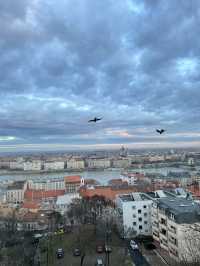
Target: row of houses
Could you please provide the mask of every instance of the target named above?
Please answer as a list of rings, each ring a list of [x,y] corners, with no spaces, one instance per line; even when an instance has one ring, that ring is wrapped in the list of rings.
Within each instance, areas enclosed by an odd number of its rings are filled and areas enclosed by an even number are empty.
[[[0,161],[0,168],[3,168],[13,170],[34,171],[57,171],[65,169],[83,169],[87,168],[92,169],[103,169],[112,167],[117,168],[127,168],[131,166],[131,159],[129,158],[122,158],[118,157],[114,158],[87,158],[85,159],[73,157],[66,160],[54,160],[44,161],[37,159],[29,160],[25,160],[22,158],[17,159],[10,161]]]

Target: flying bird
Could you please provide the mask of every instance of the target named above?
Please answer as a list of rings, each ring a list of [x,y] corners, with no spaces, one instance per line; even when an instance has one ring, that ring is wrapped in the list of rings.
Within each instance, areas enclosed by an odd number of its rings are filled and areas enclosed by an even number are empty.
[[[102,118],[99,118],[95,117],[95,118],[88,121],[89,122],[95,122],[96,123],[98,121],[102,120]]]
[[[160,129],[156,129],[156,132],[160,134],[160,135],[162,134],[167,130],[162,129],[158,130]]]

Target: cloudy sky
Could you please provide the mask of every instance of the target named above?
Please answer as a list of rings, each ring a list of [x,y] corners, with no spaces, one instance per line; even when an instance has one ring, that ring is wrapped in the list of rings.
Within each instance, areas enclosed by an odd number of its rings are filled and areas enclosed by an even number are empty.
[[[200,146],[200,13],[200,4],[199,0],[60,0],[8,0],[0,2],[0,151],[36,149],[59,149],[113,147],[117,147],[123,144],[129,147],[179,147]],[[96,124],[88,124],[87,121],[95,116],[102,116],[103,120]],[[165,135],[159,136],[155,133],[155,128],[164,128],[168,130]]]

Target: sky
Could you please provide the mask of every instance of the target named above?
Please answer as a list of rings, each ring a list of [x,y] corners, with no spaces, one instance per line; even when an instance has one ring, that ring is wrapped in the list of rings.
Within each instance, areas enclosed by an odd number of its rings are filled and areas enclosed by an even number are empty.
[[[117,148],[123,145],[132,148],[186,147],[200,147],[200,26],[200,0],[194,0],[88,0],[7,0],[0,3],[0,151],[43,150],[102,148]],[[96,124],[87,121],[95,116],[104,118]],[[155,128],[163,128],[167,130],[165,134],[160,136],[155,132]]]

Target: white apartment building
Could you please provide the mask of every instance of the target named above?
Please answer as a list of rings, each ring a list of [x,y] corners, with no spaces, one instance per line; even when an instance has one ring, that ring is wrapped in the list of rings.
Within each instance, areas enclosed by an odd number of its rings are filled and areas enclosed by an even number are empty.
[[[67,163],[67,169],[83,169],[85,168],[85,164],[84,160],[72,158],[73,159],[68,160]]]
[[[63,170],[65,165],[64,161],[48,161],[44,162],[44,170],[48,171],[55,170]]]
[[[52,190],[65,190],[65,185],[64,178],[53,178],[55,179],[43,180],[29,180],[28,183],[28,188],[32,190],[43,190],[47,191]]]
[[[27,182],[25,181],[17,181],[12,184],[8,186],[6,193],[6,201],[9,203],[16,203],[14,204],[22,203],[24,199],[24,195],[25,191],[27,188]]]
[[[87,162],[88,168],[94,169],[101,168],[109,168],[111,167],[111,163],[110,159],[102,158],[104,159],[98,159],[94,158],[96,159],[87,159]]]
[[[199,254],[200,242],[200,205],[194,202],[193,200],[185,198],[175,197],[174,198],[166,197],[167,198],[158,199],[153,203],[152,210],[152,227],[153,237],[155,241],[159,244],[161,248],[168,252],[171,258],[177,261],[193,261],[194,257]],[[200,254],[199,256],[199,263],[200,261]]]
[[[23,163],[24,171],[40,171],[42,168],[42,162],[39,160],[35,160],[31,161],[27,161]]]
[[[69,206],[72,202],[75,199],[80,198],[79,193],[69,193],[71,194],[67,194],[60,196],[58,196],[57,199],[56,203],[55,208],[56,211],[60,212],[61,215],[64,215],[67,211]]]
[[[134,237],[140,235],[151,235],[152,233],[151,222],[151,209],[152,203],[153,201],[147,197],[144,193],[133,193],[129,194],[119,195],[116,200],[117,212],[116,216],[117,218],[117,226],[119,231],[122,236],[126,238],[129,237]]]
[[[24,166],[23,161],[10,161],[9,168],[12,170],[24,170]]]
[[[112,166],[115,168],[128,168],[131,164],[130,160],[126,158],[122,159],[113,159]]]

